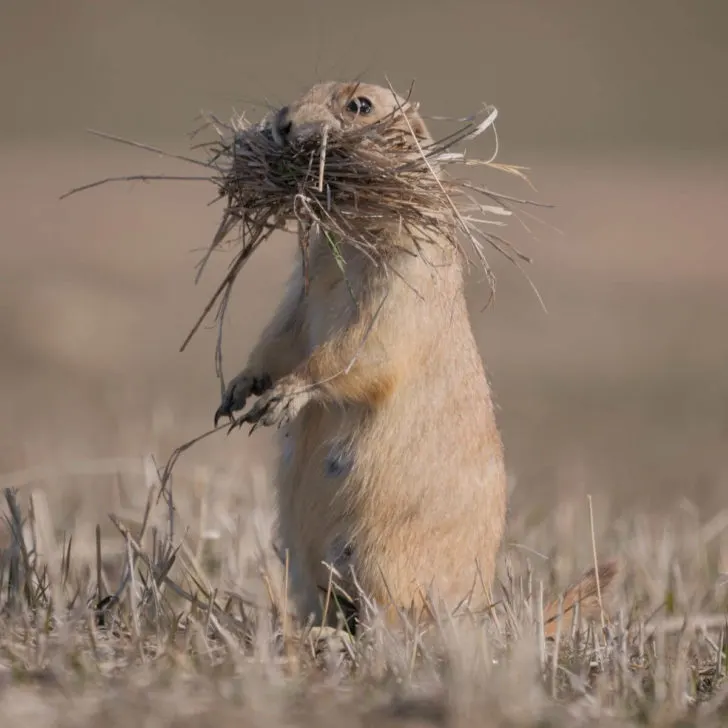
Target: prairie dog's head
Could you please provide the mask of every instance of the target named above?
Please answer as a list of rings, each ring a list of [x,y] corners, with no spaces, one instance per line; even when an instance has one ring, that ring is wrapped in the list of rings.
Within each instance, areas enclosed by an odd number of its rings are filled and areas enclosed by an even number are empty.
[[[325,124],[335,129],[368,125],[376,122],[392,114],[406,113],[407,121],[403,118],[396,123],[404,130],[409,130],[407,120],[420,144],[427,145],[433,141],[416,108],[402,98],[393,94],[390,89],[371,84],[352,82],[328,82],[315,85],[295,102],[280,109],[270,121],[272,134],[277,143],[282,146],[292,141],[320,131]]]

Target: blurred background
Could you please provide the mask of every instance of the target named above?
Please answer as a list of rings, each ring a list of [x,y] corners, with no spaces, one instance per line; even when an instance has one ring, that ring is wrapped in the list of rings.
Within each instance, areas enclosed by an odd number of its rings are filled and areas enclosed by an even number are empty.
[[[549,309],[545,314],[521,273],[493,254],[498,283],[496,303],[483,311],[488,289],[476,277],[468,284],[473,323],[494,387],[513,486],[512,512],[549,508],[588,493],[611,511],[689,507],[703,513],[724,503],[728,479],[728,124],[726,3],[715,0],[570,1],[388,2],[245,3],[223,0],[104,3],[1,0],[0,13],[0,286],[0,483],[45,488],[59,526],[102,517],[123,499],[124,465],[115,476],[69,475],[79,463],[152,454],[164,463],[174,447],[209,428],[220,394],[213,363],[214,330],[202,330],[183,354],[178,349],[230,258],[220,255],[195,287],[195,265],[214,232],[221,210],[208,183],[109,184],[59,202],[68,189],[103,177],[133,174],[196,174],[196,168],[88,135],[88,127],[185,154],[200,110],[222,116],[284,103],[318,80],[361,78],[406,90],[413,81],[425,116],[463,116],[490,102],[499,108],[500,161],[527,166],[537,191],[491,172],[489,185],[556,205],[508,228],[509,239],[535,258],[528,270]],[[237,285],[227,324],[225,373],[236,374],[281,294],[296,243],[281,235],[253,257]],[[212,437],[184,455],[178,467],[190,473],[237,469],[231,484],[269,476],[273,453],[271,432]],[[468,151],[479,156],[492,150],[492,137]]]

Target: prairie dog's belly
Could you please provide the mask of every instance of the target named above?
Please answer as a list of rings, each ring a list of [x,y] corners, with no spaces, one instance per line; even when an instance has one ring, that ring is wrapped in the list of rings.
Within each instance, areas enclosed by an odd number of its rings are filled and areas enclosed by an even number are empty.
[[[331,556],[332,549],[336,550],[335,541],[348,540],[349,524],[345,500],[341,495],[354,466],[356,456],[354,434],[356,427],[352,412],[344,405],[326,408],[314,404],[306,407],[293,422],[280,433],[280,458],[278,492],[282,531],[290,531],[291,541],[306,551],[309,562],[314,566]]]
[[[319,476],[323,478],[344,478],[351,473],[354,462],[354,443],[352,438],[353,430],[346,412],[342,411],[339,418],[335,418],[338,422],[330,422],[328,427],[317,427],[319,438],[318,442],[300,427],[296,427],[295,423],[280,431],[280,456],[282,464],[287,468],[295,467],[299,477],[308,478]]]

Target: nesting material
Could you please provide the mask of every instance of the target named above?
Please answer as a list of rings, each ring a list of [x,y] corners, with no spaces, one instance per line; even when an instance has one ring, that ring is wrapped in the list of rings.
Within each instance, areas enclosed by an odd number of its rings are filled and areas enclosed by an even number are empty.
[[[242,116],[225,125],[213,117],[208,122],[216,129],[218,140],[204,146],[209,152],[209,166],[217,172],[211,177],[226,205],[219,228],[200,266],[200,274],[209,256],[223,243],[233,240],[239,244],[226,276],[187,339],[186,344],[216,303],[223,310],[237,275],[254,250],[276,230],[297,230],[307,276],[307,245],[312,230],[321,230],[338,260],[340,245],[355,246],[377,263],[385,265],[389,250],[382,250],[380,230],[392,224],[417,233],[415,238],[423,244],[446,241],[468,255],[460,240],[464,237],[493,287],[494,279],[484,251],[490,245],[514,262],[530,260],[494,231],[512,212],[511,205],[529,202],[505,196],[453,174],[453,170],[477,164],[523,176],[522,169],[496,163],[494,159],[474,160],[452,149],[477,137],[493,127],[498,111],[488,105],[473,117],[463,120],[458,130],[426,147],[420,146],[401,109],[371,125],[341,130],[324,128],[321,134],[298,140],[292,145],[281,146],[273,139],[267,119],[252,125]]]
[[[168,155],[204,167],[206,174],[194,177],[136,176],[122,179],[188,179],[212,181],[225,204],[220,225],[198,267],[198,280],[214,250],[231,244],[235,252],[227,272],[182,345],[183,350],[215,306],[221,324],[233,284],[251,254],[278,229],[297,233],[303,256],[306,281],[308,244],[312,231],[322,231],[345,276],[341,245],[355,246],[379,265],[386,265],[391,249],[382,249],[380,230],[394,224],[411,233],[421,249],[429,243],[452,244],[471,262],[470,249],[494,291],[494,278],[485,253],[491,246],[517,265],[529,259],[497,233],[516,205],[536,203],[499,194],[457,173],[467,167],[481,166],[525,177],[521,168],[497,163],[494,156],[486,160],[472,159],[454,149],[493,129],[498,110],[485,105],[478,114],[458,120],[459,126],[451,133],[424,148],[415,136],[401,107],[375,124],[339,130],[325,127],[322,132],[281,147],[273,138],[267,118],[258,123],[249,123],[243,115],[226,124],[210,115],[202,129],[213,127],[217,139],[196,146],[207,151],[207,161],[176,155]],[[108,138],[159,153],[159,149],[102,134]],[[69,194],[117,179],[113,178],[72,190]]]

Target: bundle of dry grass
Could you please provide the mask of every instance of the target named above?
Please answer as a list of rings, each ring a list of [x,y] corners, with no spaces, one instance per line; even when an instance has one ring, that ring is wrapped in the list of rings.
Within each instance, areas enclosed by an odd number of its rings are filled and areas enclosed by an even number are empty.
[[[451,151],[456,145],[471,141],[493,127],[498,110],[486,105],[478,114],[460,121],[463,125],[447,136],[425,147],[419,143],[401,108],[372,125],[340,130],[324,129],[319,136],[308,136],[283,147],[274,140],[268,119],[253,125],[242,116],[226,125],[213,118],[209,121],[219,136],[215,142],[203,145],[210,153],[209,164],[217,173],[211,177],[227,204],[217,232],[200,267],[200,274],[211,253],[235,233],[239,248],[228,273],[185,343],[189,340],[216,302],[220,301],[223,309],[233,282],[253,251],[275,231],[296,223],[306,276],[307,245],[312,228],[322,231],[333,253],[340,261],[339,245],[356,246],[376,263],[386,265],[387,252],[378,243],[383,226],[397,224],[406,232],[416,231],[416,240],[423,243],[446,240],[466,255],[457,233],[466,237],[492,288],[495,280],[484,252],[488,244],[514,262],[530,260],[503,238],[493,232],[493,227],[503,225],[502,218],[512,214],[511,205],[531,202],[500,194],[451,173],[452,168],[481,165],[523,176],[521,168],[495,163],[495,156],[487,160],[467,159],[465,154]]]
[[[313,229],[322,232],[345,275],[340,245],[355,246],[378,264],[386,265],[386,252],[377,243],[382,227],[397,224],[423,246],[434,241],[451,243],[469,261],[470,257],[460,241],[464,237],[494,292],[495,279],[485,253],[490,246],[517,265],[531,260],[496,232],[517,205],[540,203],[500,194],[457,173],[465,168],[479,166],[525,177],[521,167],[496,163],[497,137],[494,154],[488,159],[472,159],[453,149],[493,129],[498,112],[490,105],[468,118],[454,120],[460,125],[450,134],[424,147],[419,143],[402,106],[398,103],[394,112],[373,124],[339,130],[323,128],[322,133],[281,146],[274,138],[269,125],[275,111],[258,123],[249,123],[243,114],[226,124],[211,115],[196,133],[211,127],[217,132],[216,140],[195,146],[208,152],[207,162],[181,155],[167,155],[206,168],[207,175],[193,177],[139,176],[107,179],[69,191],[65,196],[111,181],[165,179],[203,180],[213,183],[226,204],[219,227],[197,270],[198,281],[212,253],[229,241],[238,246],[227,272],[182,345],[183,351],[216,304],[218,325],[222,323],[233,284],[250,255],[277,230],[297,230],[307,277],[308,240]],[[101,133],[104,137],[159,153],[164,151]],[[222,357],[218,338],[217,360]]]

